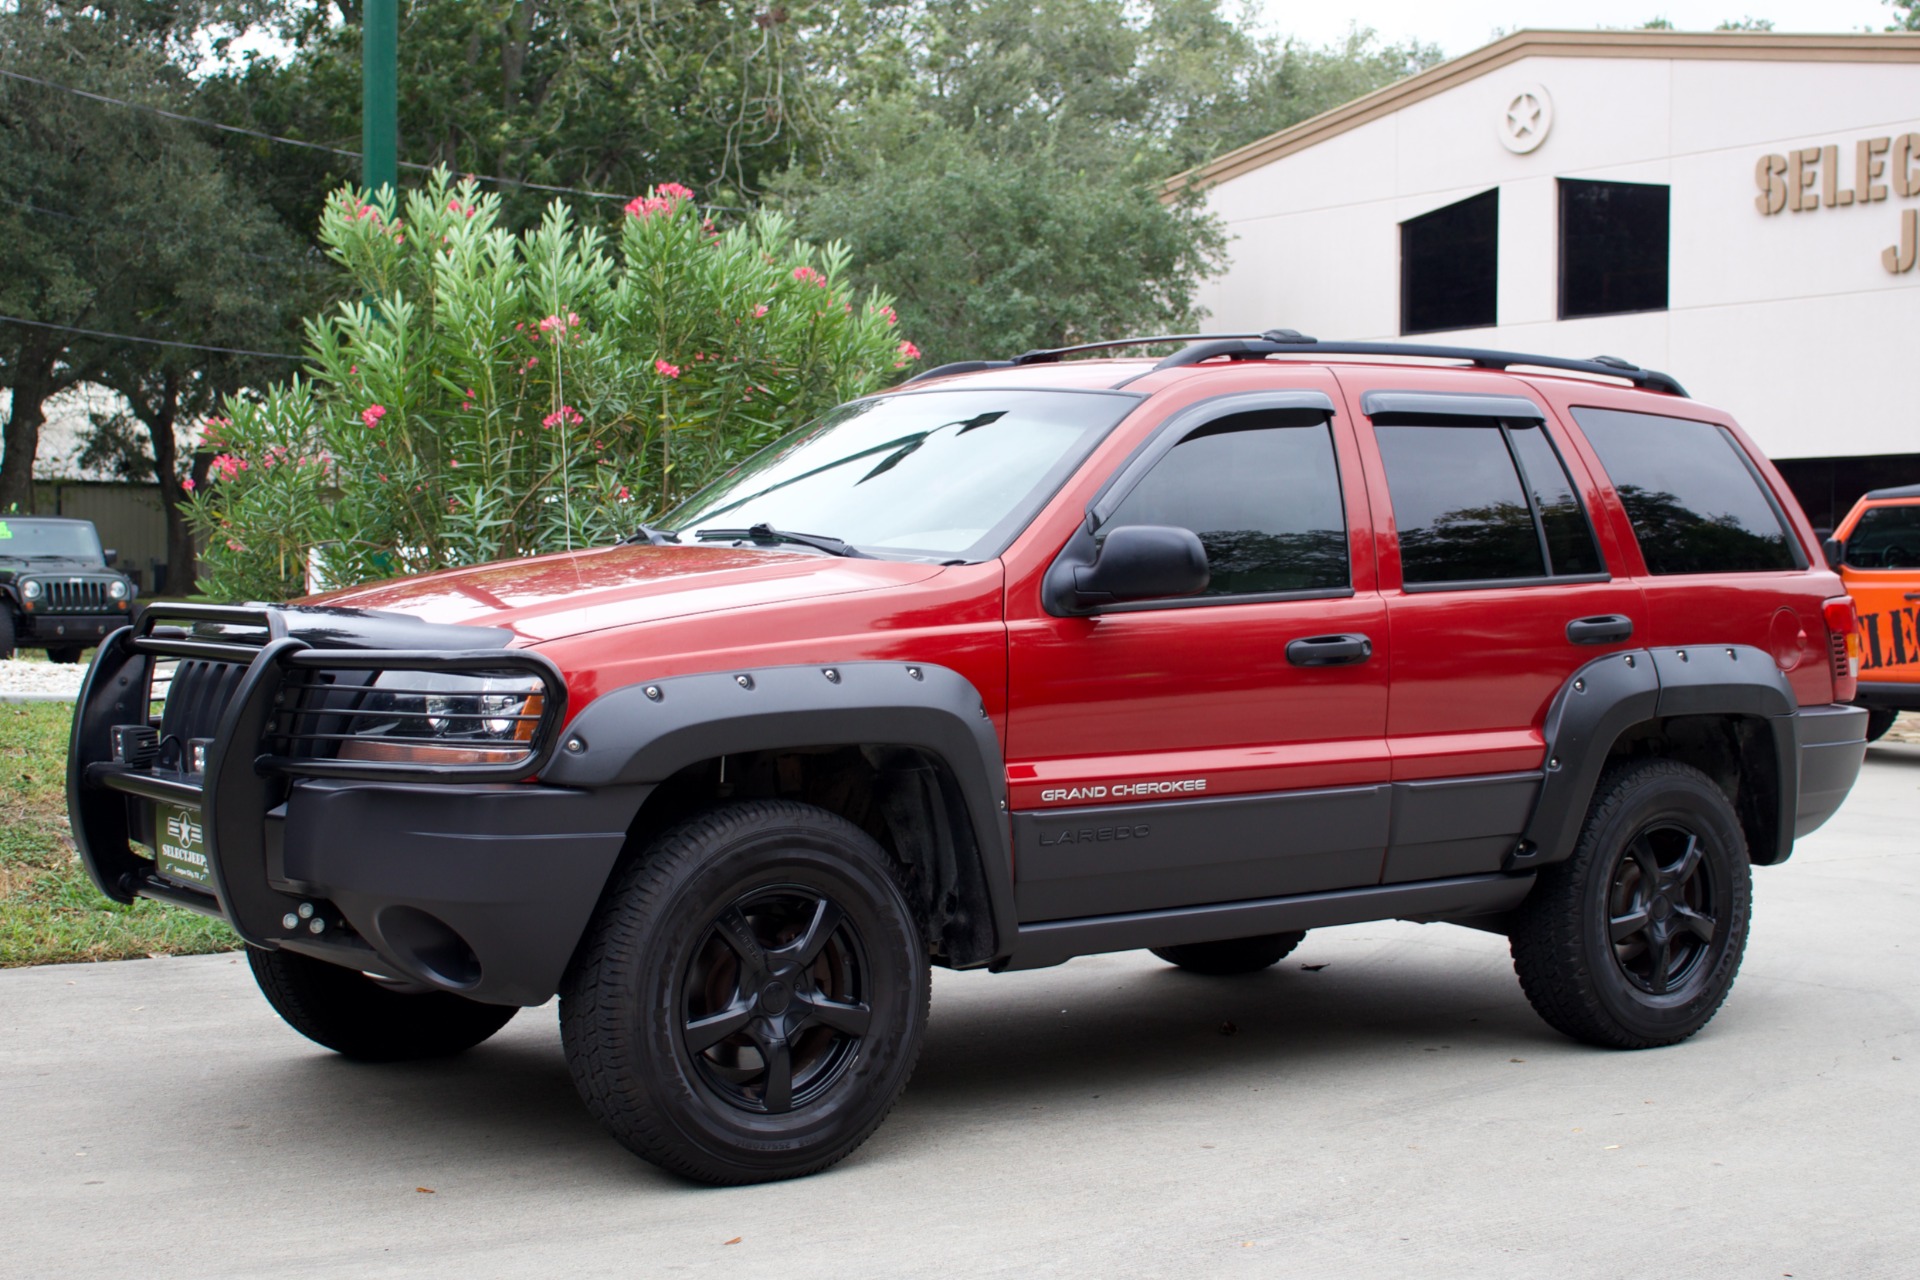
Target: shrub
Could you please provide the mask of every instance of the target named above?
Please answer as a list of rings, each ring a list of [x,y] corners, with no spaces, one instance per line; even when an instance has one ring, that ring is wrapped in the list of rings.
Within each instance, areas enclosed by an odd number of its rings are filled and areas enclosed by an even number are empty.
[[[854,298],[837,245],[820,252],[796,241],[783,218],[765,214],[722,232],[702,216],[687,189],[667,183],[628,204],[615,237],[581,224],[556,200],[538,228],[517,236],[498,225],[498,200],[441,174],[403,200],[343,190],[328,202],[320,237],[360,298],[306,323],[308,372],[251,399],[229,401],[227,418],[211,421],[205,447],[216,451],[206,484],[192,496],[192,521],[203,542],[202,591],[215,598],[269,600],[300,595],[312,547],[322,588],[615,540],[764,443],[839,402],[876,389],[919,356],[898,334],[885,297]]]

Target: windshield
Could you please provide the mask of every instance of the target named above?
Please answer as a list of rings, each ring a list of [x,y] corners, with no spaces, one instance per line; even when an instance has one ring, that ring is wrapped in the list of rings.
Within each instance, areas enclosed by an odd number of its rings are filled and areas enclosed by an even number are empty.
[[[1096,444],[1136,404],[1139,397],[1107,392],[981,389],[896,394],[847,404],[768,447],[670,512],[661,523],[689,540],[703,529],[744,530],[757,525],[839,539],[866,552],[924,558],[976,560],[998,555]]]
[[[0,517],[0,558],[73,558],[103,564],[103,557],[97,534],[91,524],[83,522],[47,521],[14,517]]]

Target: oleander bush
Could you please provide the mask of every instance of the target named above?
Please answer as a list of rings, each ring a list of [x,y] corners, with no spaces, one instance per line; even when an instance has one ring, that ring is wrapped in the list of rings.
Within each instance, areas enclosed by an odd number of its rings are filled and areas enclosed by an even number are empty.
[[[610,541],[623,536],[753,450],[839,402],[878,389],[920,358],[883,295],[854,296],[840,247],[810,248],[772,213],[719,230],[680,185],[665,184],[628,203],[615,235],[582,224],[556,200],[538,227],[518,236],[500,226],[498,200],[442,173],[402,199],[344,189],[327,203],[320,234],[327,253],[347,274],[355,299],[306,324],[307,371],[251,399],[230,401],[203,446],[215,452],[206,482],[192,496],[191,518],[203,545],[201,591],[213,599],[277,600],[352,583]]]

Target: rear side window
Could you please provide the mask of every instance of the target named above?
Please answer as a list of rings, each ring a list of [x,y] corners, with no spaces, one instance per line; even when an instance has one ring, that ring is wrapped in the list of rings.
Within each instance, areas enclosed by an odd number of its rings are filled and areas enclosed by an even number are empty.
[[[1628,515],[1649,571],[1655,575],[1786,570],[1804,567],[1774,503],[1736,441],[1718,425],[1664,416],[1593,408],[1572,410],[1613,482]]]
[[[1204,596],[1239,596],[1346,589],[1350,583],[1344,511],[1330,430],[1322,415],[1278,410],[1234,415],[1203,427],[1176,445],[1119,504],[1104,526],[1165,525],[1190,529],[1200,537],[1208,557],[1212,580]]]
[[[1848,567],[1871,569],[1920,569],[1920,504],[1869,508],[1863,513],[1845,543],[1845,562]]]
[[[1604,572],[1588,521],[1556,452],[1538,424],[1464,418],[1438,424],[1375,421],[1375,433],[1385,466],[1400,542],[1403,582],[1408,585],[1506,581]]]

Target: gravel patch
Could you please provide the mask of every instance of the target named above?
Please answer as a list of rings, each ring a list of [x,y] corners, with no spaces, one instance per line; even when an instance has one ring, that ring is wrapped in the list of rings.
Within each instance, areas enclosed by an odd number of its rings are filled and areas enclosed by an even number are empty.
[[[0,662],[0,701],[72,700],[77,696],[87,668],[84,664],[59,664],[43,661],[11,659]]]

